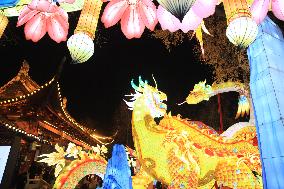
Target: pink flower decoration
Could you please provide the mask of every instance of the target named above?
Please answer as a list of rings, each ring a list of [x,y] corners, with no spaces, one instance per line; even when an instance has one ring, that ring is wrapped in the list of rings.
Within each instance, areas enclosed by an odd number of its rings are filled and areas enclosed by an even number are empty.
[[[250,9],[252,16],[252,17],[257,24],[260,24],[265,18],[268,12],[270,1],[271,0],[255,0],[250,8]]]
[[[283,21],[284,21],[284,1],[282,0],[272,0],[272,11],[275,16],[279,19]]]
[[[177,18],[161,6],[159,5],[157,12],[157,15],[159,23],[160,23],[163,30],[169,30],[170,32],[174,32],[180,29],[185,33],[186,33],[190,30],[196,30],[199,25],[201,24],[202,20],[202,18],[201,18],[195,14],[195,13],[191,8],[184,17],[181,23],[178,18]]]
[[[153,31],[157,23],[156,8],[155,4],[150,0],[111,0],[106,7],[103,13],[101,20],[104,24],[106,28],[110,27],[116,24],[121,19],[121,29],[124,34],[128,39],[135,38],[140,38],[145,28],[145,26],[149,29]]]
[[[55,4],[52,3],[47,0],[33,0],[30,4],[24,7],[20,14],[18,18],[17,27],[21,26],[25,24],[24,32],[27,40],[31,40],[34,42],[38,42],[47,32],[52,39],[58,43],[62,41],[66,41],[69,27],[68,18],[68,14],[62,9]]]

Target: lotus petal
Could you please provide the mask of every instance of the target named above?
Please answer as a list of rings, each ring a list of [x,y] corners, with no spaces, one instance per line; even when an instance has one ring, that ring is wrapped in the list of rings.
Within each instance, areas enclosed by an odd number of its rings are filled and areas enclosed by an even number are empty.
[[[107,6],[105,7],[101,20],[106,28],[110,27],[116,24],[121,18],[123,14],[128,6],[127,1],[123,0],[111,0],[113,1],[109,2]]]
[[[121,22],[121,27],[122,31],[124,34],[128,39],[135,38],[140,38],[145,28],[145,26],[143,23],[142,19],[139,14],[137,8],[134,6],[129,6],[126,10],[122,17]]]
[[[195,4],[193,5],[192,9],[196,14],[198,16],[202,18],[205,18],[210,16],[214,14],[216,5],[218,4],[218,0],[196,0]]]
[[[139,2],[138,8],[139,14],[140,14],[144,24],[145,24],[146,27],[152,31],[153,31],[155,27],[158,22],[157,15],[156,7],[152,1],[150,0],[143,0]]]
[[[174,32],[178,30],[179,29],[181,24],[179,20],[169,12],[162,7],[163,6],[158,6],[157,15],[158,20],[161,25],[162,29],[165,30],[169,30],[170,32]]]
[[[190,30],[196,30],[198,26],[199,26],[202,21],[202,18],[201,18],[195,14],[195,13],[192,9],[188,11],[188,12],[185,16],[181,24],[181,30],[185,33],[186,33]]]
[[[21,26],[27,22],[37,14],[40,12],[36,10],[33,10],[29,9],[26,5],[22,10],[18,18],[17,27]]]
[[[268,13],[270,0],[255,0],[250,8],[251,14],[252,14],[252,18],[254,19],[257,24],[259,24],[263,21],[267,14]]]
[[[52,39],[58,43],[62,42],[60,41],[65,41],[67,40],[68,28],[63,24],[62,26],[61,22],[62,22],[60,17],[55,15],[55,16],[50,17],[47,21],[47,29],[48,33],[51,38]]]
[[[272,0],[272,11],[275,16],[279,19],[283,21],[284,21],[284,1],[282,0]]]
[[[40,13],[35,16],[28,22],[26,24],[24,29],[25,35],[27,40],[33,40],[31,41],[36,42],[38,41],[45,35],[46,31],[46,16],[43,14]]]
[[[58,6],[46,0],[32,0],[32,1],[28,6],[29,8],[33,10],[37,10],[42,12],[53,13],[58,11]]]

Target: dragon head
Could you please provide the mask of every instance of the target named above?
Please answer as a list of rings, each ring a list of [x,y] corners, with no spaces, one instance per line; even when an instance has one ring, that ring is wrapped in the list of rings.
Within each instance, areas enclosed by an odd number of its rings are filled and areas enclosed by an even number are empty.
[[[213,92],[211,87],[210,85],[206,85],[206,80],[202,82],[200,82],[197,84],[195,84],[194,88],[190,93],[186,99],[186,102],[189,104],[197,104],[201,102],[202,101],[206,100],[208,101],[210,97]]]
[[[167,105],[162,102],[167,100],[167,95],[164,93],[158,90],[157,85],[154,87],[148,84],[147,80],[143,81],[141,77],[139,77],[139,86],[135,85],[134,80],[131,81],[131,85],[132,87],[135,91],[135,93],[130,95],[125,95],[127,96],[131,96],[131,102],[129,102],[125,101],[131,111],[134,107],[138,99],[139,99],[140,104],[141,102],[145,105],[148,112],[152,117],[161,117],[165,114],[167,109]]]

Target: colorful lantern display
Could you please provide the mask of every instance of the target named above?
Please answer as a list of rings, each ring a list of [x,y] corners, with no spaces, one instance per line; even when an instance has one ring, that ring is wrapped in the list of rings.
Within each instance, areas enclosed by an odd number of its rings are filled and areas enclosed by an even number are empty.
[[[74,33],[76,33],[68,39],[67,44],[69,50],[72,58],[74,62],[78,63],[82,63],[86,61],[93,55],[94,51],[94,46],[93,39],[95,38],[95,34],[99,17],[100,12],[102,4],[102,0],[85,0],[83,8],[76,28]]]
[[[160,5],[177,18],[181,21],[182,21],[184,17],[194,4],[196,0],[156,0],[158,1]]]
[[[252,17],[246,0],[224,0],[223,2],[227,19],[228,27],[227,26],[226,34],[228,38],[234,45],[245,48],[249,46],[255,39],[258,33],[258,28],[257,23],[250,17]]]
[[[158,21],[156,13],[156,7],[151,0],[113,0],[108,3],[105,9],[102,16],[101,20],[104,24],[106,28],[110,27],[116,24],[121,19],[121,29],[124,34],[128,39],[135,38],[140,38],[143,32],[144,32],[145,26],[152,31],[153,31]]]
[[[69,27],[68,19],[68,15],[63,9],[59,7],[55,4],[47,0],[33,0],[30,4],[24,7],[20,14],[18,18],[17,27],[21,26],[25,24],[24,32],[27,40],[31,40],[34,42],[38,42],[47,32],[52,39],[58,43],[62,41],[66,41]]]
[[[2,14],[0,14],[0,38],[1,38],[4,32],[6,27],[7,27],[8,23],[8,18]]]

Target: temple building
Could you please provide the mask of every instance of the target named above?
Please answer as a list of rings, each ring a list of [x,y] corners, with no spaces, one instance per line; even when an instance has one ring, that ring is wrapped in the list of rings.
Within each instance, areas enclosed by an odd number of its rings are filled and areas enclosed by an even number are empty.
[[[27,62],[24,62],[20,70],[16,76],[6,84],[0,88],[0,129],[1,133],[15,133],[24,139],[36,140],[40,143],[47,143],[53,145],[57,143],[63,145],[72,142],[87,149],[97,144],[105,144],[113,142],[111,137],[105,137],[96,135],[93,130],[80,124],[74,120],[66,110],[66,106],[67,100],[61,96],[60,87],[58,81],[58,76],[54,76],[51,80],[40,86],[36,82],[32,80],[28,73],[29,71],[29,66]],[[10,137],[8,135],[0,138],[8,138]]]

